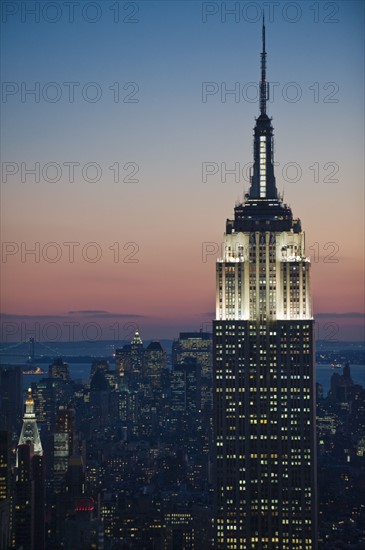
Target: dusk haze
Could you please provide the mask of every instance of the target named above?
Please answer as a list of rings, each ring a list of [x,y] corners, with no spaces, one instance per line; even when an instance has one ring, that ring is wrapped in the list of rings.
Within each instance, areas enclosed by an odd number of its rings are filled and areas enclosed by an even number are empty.
[[[2,310],[4,322],[38,322],[75,320],[85,325],[93,315],[68,312],[107,311],[111,320],[95,315],[92,320],[102,325],[104,338],[113,337],[107,325],[122,319],[136,321],[148,338],[173,337],[180,328],[195,329],[211,321],[214,308],[214,265],[222,244],[222,216],[229,217],[232,203],[248,190],[253,120],[258,114],[258,57],[262,4],[257,3],[235,15],[224,14],[216,2],[140,2],[136,11],[121,4],[119,22],[110,2],[94,24],[82,19],[75,7],[75,24],[69,23],[69,13],[48,9],[37,24],[33,16],[15,12],[3,6],[3,47],[2,160]],[[363,103],[362,99],[363,3],[348,1],[334,4],[337,8],[303,2],[269,8],[266,15],[270,61],[271,95],[268,107],[275,131],[275,152],[277,187],[294,210],[299,212],[306,229],[306,247],[312,261],[313,301],[320,336],[326,337],[325,323],[337,323],[336,338],[349,340],[362,338],[363,312]],[[90,20],[99,15],[91,6],[85,13]],[[47,21],[57,16],[61,18],[54,24]],[[62,339],[67,340],[67,331],[62,329]]]

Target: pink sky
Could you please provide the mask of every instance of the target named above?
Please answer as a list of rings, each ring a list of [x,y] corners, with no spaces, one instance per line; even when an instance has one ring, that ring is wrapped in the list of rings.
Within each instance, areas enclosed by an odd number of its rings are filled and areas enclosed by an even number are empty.
[[[218,16],[202,24],[199,2],[142,2],[139,25],[111,25],[106,16],[98,25],[72,24],[22,24],[20,17],[13,17],[4,28],[4,74],[10,82],[78,82],[97,81],[104,92],[102,100],[91,104],[78,94],[73,104],[63,96],[59,102],[22,100],[20,95],[11,96],[2,104],[3,118],[2,162],[14,162],[20,171],[2,183],[2,249],[1,309],[4,323],[29,323],[78,319],[81,324],[96,322],[103,326],[108,337],[110,323],[138,322],[146,338],[175,337],[180,330],[198,329],[212,318],[215,301],[215,250],[204,263],[202,256],[203,243],[222,243],[226,217],[232,217],[234,205],[248,187],[240,169],[239,182],[231,175],[224,184],[221,172],[202,183],[202,163],[242,167],[252,161],[252,135],[259,104],[229,96],[223,102],[219,93],[202,102],[202,83],[210,80],[228,88],[234,83],[256,82],[259,77],[261,23],[221,23]],[[273,21],[267,16],[268,81],[277,82],[275,99],[269,104],[269,115],[273,117],[277,185],[305,230],[307,253],[312,259],[313,305],[321,331],[327,321],[339,324],[339,339],[360,339],[363,335],[361,314],[364,310],[364,239],[363,30],[363,3],[339,2],[338,24],[325,24],[322,12],[317,23],[308,2],[301,3],[303,17],[294,25],[278,14]],[[43,169],[50,161],[64,167],[59,181],[53,183],[41,177],[38,184],[30,174],[22,184],[20,163],[31,169],[37,161]],[[115,102],[108,87],[117,80],[138,82],[138,103]],[[72,184],[63,163],[98,163],[103,175],[95,184],[84,180],[80,167]],[[123,176],[129,162],[139,166],[135,182],[115,182],[110,168],[118,161]],[[283,166],[293,162],[301,168],[301,178],[295,183],[287,180]],[[289,101],[282,92],[289,81],[301,89],[300,101]],[[37,242],[40,248],[39,262],[23,250],[35,248]],[[70,263],[69,242],[80,243]],[[338,168],[331,182],[331,165]],[[102,255],[95,263],[91,262],[96,252]],[[108,312],[74,314],[69,311]]]

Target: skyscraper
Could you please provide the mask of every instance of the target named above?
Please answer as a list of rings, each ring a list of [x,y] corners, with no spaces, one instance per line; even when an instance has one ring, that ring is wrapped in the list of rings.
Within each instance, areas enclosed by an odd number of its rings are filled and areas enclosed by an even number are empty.
[[[23,380],[22,367],[19,365],[0,365],[0,429],[13,433],[18,433],[21,425],[23,400],[22,390]]]
[[[32,478],[31,460],[33,450],[32,445],[29,441],[28,443],[20,443],[17,448],[17,472],[15,486],[15,504],[14,531],[16,547],[22,548],[25,550],[34,550],[34,484]]]
[[[160,343],[156,341],[152,341],[145,350],[144,355],[144,373],[146,378],[153,389],[157,389],[161,388],[162,382],[162,376],[163,372],[167,365],[167,357],[165,352]]]
[[[144,349],[143,342],[141,338],[138,330],[137,329],[131,342],[131,362],[132,370],[138,375],[142,374],[143,364],[143,359]]]
[[[69,370],[69,366],[68,363],[64,362],[61,356],[60,358],[55,359],[51,365],[49,365],[49,377],[66,381],[70,380]]]
[[[10,537],[12,525],[11,504],[11,470],[9,446],[9,436],[8,432],[0,430],[0,549],[8,549],[10,542]]]
[[[25,410],[23,420],[23,424],[18,444],[19,446],[26,444],[30,442],[33,446],[33,451],[35,455],[43,456],[43,451],[38,429],[37,424],[36,417],[34,409],[34,402],[31,388],[29,388],[27,398],[25,404]]]
[[[16,459],[15,508],[15,543],[26,550],[45,550],[45,520],[44,516],[45,494],[45,470],[43,458],[43,450],[36,419],[34,402],[31,388],[29,388],[25,405],[22,429],[17,448]]]
[[[310,285],[310,263],[304,251],[304,236],[299,219],[294,219],[290,207],[284,203],[276,188],[273,158],[273,126],[266,112],[268,93],[266,73],[265,27],[263,22],[262,36],[263,48],[261,56],[260,113],[254,129],[254,162],[250,188],[243,201],[234,208],[234,220],[227,220],[223,258],[216,262],[216,319],[213,324],[215,480],[215,547],[221,549],[241,549],[314,550],[316,546],[316,489],[314,348]]]
[[[212,337],[211,333],[201,331],[199,332],[181,332],[178,340],[174,341],[172,349],[173,359],[173,364],[179,363],[188,357],[195,357],[201,366],[201,373],[202,377],[211,379],[212,375]]]

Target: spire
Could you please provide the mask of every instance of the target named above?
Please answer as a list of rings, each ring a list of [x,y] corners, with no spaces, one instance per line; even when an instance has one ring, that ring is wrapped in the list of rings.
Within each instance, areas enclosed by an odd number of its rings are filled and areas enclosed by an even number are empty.
[[[261,65],[261,70],[260,93],[260,114],[265,116],[266,112],[266,108],[267,94],[268,86],[266,82],[266,61],[265,38],[265,20],[263,14],[262,31],[262,42]]]
[[[226,227],[226,234],[244,232],[271,231],[276,232],[288,231],[301,232],[301,224],[299,219],[293,219],[292,211],[284,202],[277,189],[274,171],[274,140],[272,120],[266,112],[267,101],[269,100],[269,86],[266,80],[266,36],[265,21],[263,17],[262,24],[261,80],[259,85],[260,93],[260,115],[255,118],[254,137],[254,160],[252,170],[250,170],[250,188],[244,196],[244,200],[235,206],[235,213],[234,220],[227,220]]]
[[[278,199],[274,171],[273,130],[271,121],[266,112],[266,105],[268,98],[268,84],[266,81],[266,64],[265,21],[263,17],[262,26],[262,42],[261,65],[260,96],[260,114],[256,121],[254,132],[254,157],[253,174],[251,178],[251,185],[248,197],[250,199],[271,200]]]

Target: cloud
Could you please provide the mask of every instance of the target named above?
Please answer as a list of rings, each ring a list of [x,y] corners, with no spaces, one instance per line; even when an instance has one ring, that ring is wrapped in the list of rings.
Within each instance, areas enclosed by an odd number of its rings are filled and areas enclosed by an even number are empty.
[[[68,311],[67,314],[58,314],[60,315],[46,314],[32,315],[22,314],[0,313],[0,317],[4,320],[11,320],[15,321],[20,320],[36,320],[63,319],[67,319],[71,316],[86,316],[96,318],[116,319],[115,318],[125,319],[148,318],[144,315],[135,314],[131,313],[114,313],[103,310],[79,310],[77,311]]]
[[[129,313],[117,313],[109,312],[105,310],[78,310],[74,311],[69,311],[68,314],[71,315],[88,316],[102,318],[121,318],[125,319],[134,318],[146,318],[146,316],[137,314]]]
[[[67,317],[64,315],[57,315],[47,314],[41,315],[43,314],[37,315],[17,314],[5,313],[0,313],[0,317],[3,319],[15,320],[21,320],[28,319],[32,320],[37,319],[39,320],[44,319],[58,319]]]
[[[73,315],[81,315],[79,314],[86,315],[93,315],[109,313],[107,311],[103,310],[77,310],[75,311],[69,311],[66,313]]]

